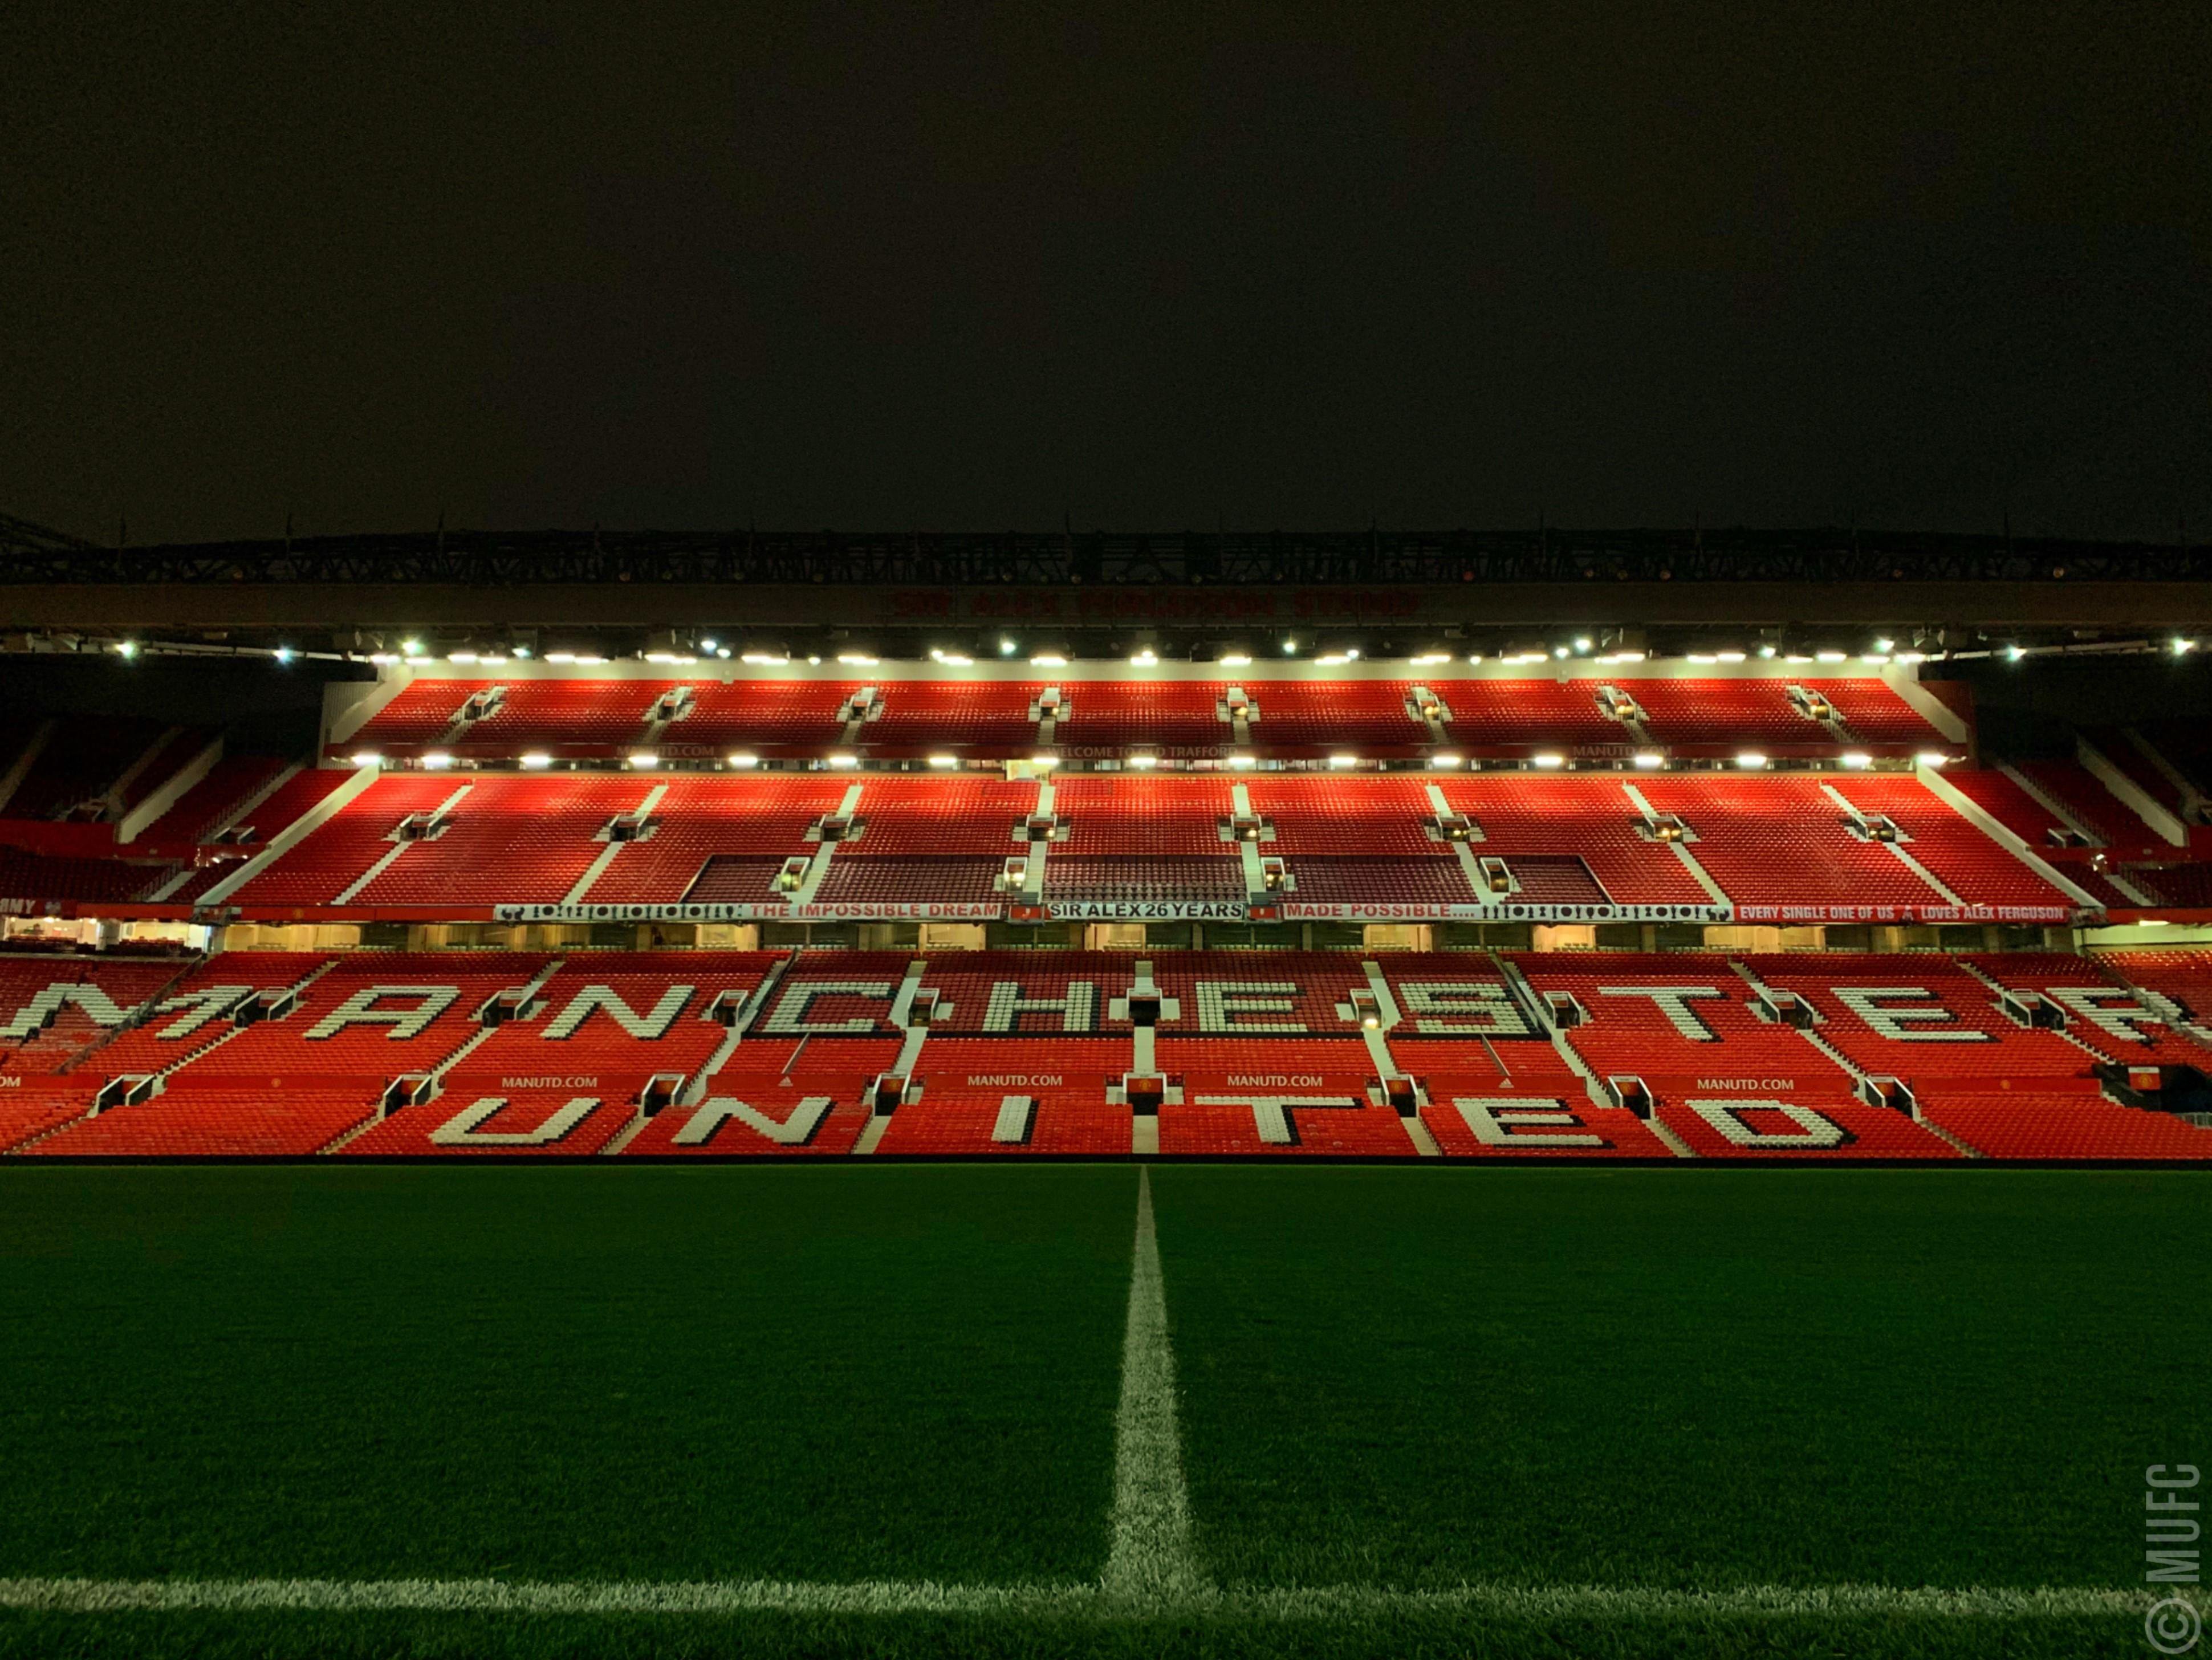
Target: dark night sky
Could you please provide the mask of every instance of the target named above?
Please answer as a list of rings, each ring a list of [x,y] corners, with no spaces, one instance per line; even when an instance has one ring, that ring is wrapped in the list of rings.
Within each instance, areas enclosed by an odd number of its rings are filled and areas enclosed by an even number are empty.
[[[2212,533],[2211,9],[2201,5],[1599,6],[1254,9],[1220,4],[1079,15],[1038,5],[716,7],[680,22],[670,7],[493,9],[15,1],[0,30],[0,508],[109,540],[125,514],[133,541],[303,532],[564,525],[801,527],[1213,527],[1675,523],[1845,523],[2166,538]]]

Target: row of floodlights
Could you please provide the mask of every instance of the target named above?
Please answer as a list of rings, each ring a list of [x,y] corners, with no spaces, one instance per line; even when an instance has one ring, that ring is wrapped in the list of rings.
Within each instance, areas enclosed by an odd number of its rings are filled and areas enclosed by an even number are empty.
[[[1633,753],[1631,764],[1641,770],[1657,770],[1667,765],[1667,757],[1656,751],[1644,751]],[[1765,770],[1770,761],[1763,752],[1746,751],[1735,755],[1735,764],[1742,770]],[[1839,765],[1850,770],[1871,768],[1874,757],[1863,751],[1847,751],[1836,757]],[[552,755],[534,751],[518,757],[518,764],[526,769],[545,769],[554,764]],[[1568,757],[1552,751],[1529,757],[1532,767],[1547,770],[1564,769]],[[1439,752],[1426,757],[1431,769],[1450,769],[1464,765],[1464,757],[1454,752]],[[651,751],[635,751],[625,758],[632,769],[652,769],[659,766],[661,757]],[[448,752],[431,751],[418,758],[425,769],[441,769],[453,766],[456,758]],[[726,766],[746,770],[759,766],[758,755],[737,751],[724,757]],[[363,751],[350,755],[350,763],[358,768],[381,766],[384,758],[380,752]],[[1925,768],[1942,768],[1952,758],[1942,752],[1925,751],[1915,755],[1916,763]],[[928,755],[926,764],[936,769],[957,769],[963,758],[949,753]],[[832,768],[857,768],[860,757],[849,752],[833,752],[824,758]],[[1125,764],[1141,770],[1157,767],[1159,757],[1140,752],[1125,757]],[[1361,757],[1340,751],[1327,757],[1332,769],[1348,769],[1360,765]],[[1257,766],[1257,758],[1246,753],[1226,757],[1229,767],[1242,769]],[[1043,768],[1057,767],[1060,757],[1049,753],[1030,757],[1030,765]]]
[[[1590,655],[1595,648],[1590,637],[1579,636],[1569,645],[1504,654],[1495,659],[1500,666],[1524,666]],[[695,666],[704,658],[731,660],[733,649],[711,638],[701,640],[697,654],[647,651],[642,660],[657,666]],[[1840,665],[1851,660],[1851,654],[1838,650],[1785,654],[1771,643],[1758,647],[1756,657],[1791,665]],[[493,666],[534,657],[530,647],[518,645],[507,651],[453,651],[443,660],[453,665]],[[1857,657],[1861,663],[1914,665],[1929,660],[1929,654],[1897,648],[1894,641],[1882,637]],[[366,660],[376,666],[427,664],[439,660],[417,641],[410,638],[398,651],[370,653]],[[599,654],[557,651],[546,654],[544,660],[556,666],[605,666],[611,660]],[[1741,650],[1687,653],[1685,660],[1696,666],[1744,663],[1753,654]],[[787,666],[794,660],[786,651],[747,650],[734,654],[744,664],[764,666]],[[1615,650],[1590,657],[1597,666],[1644,662],[1652,654],[1642,650]],[[974,658],[957,651],[933,648],[930,660],[947,667],[972,666]],[[1442,666],[1455,661],[1452,653],[1431,650],[1407,659],[1413,667]],[[876,667],[882,660],[864,651],[838,653],[836,661],[849,666]],[[1070,661],[1063,653],[1042,652],[1027,658],[1032,667],[1062,667]],[[1322,665],[1341,665],[1361,660],[1359,649],[1348,648],[1315,659]],[[1133,667],[1154,667],[1160,660],[1157,652],[1144,648],[1127,659]],[[2180,657],[2197,649],[2198,641],[2177,635],[2168,642],[2172,654]],[[1249,653],[1231,652],[1214,660],[1222,666],[1246,666],[1254,661]],[[127,661],[139,654],[139,642],[128,639],[114,642],[111,649]],[[277,646],[268,654],[280,665],[289,665],[301,655],[292,646]],[[2018,662],[2031,654],[2030,648],[2014,643],[2002,649],[2006,660]],[[1293,637],[1282,642],[1284,654],[1295,655],[1299,643]],[[1015,642],[1000,641],[1001,656],[1017,655]],[[1489,660],[1475,652],[1464,660],[1472,666]],[[809,655],[802,660],[813,666],[823,663],[820,655]]]

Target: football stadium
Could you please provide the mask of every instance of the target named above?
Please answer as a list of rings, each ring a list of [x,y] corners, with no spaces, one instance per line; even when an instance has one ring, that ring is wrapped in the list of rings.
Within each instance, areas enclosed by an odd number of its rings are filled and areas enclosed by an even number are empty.
[[[2212,629],[2212,570],[2190,549],[1799,532],[1237,537],[405,536],[111,550],[9,520],[0,757],[1,1652],[2136,1654],[2194,1633],[2198,1466],[2212,1449],[2212,1329],[2197,1308],[2212,1184],[2212,724],[2196,629]]]

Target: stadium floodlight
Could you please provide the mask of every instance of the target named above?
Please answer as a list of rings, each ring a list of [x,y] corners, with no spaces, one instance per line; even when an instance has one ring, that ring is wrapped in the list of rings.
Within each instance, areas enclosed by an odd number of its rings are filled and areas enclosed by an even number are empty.
[[[1869,653],[1863,655],[1860,660],[1865,663],[1878,665],[1887,663],[1890,660],[1885,653]]]
[[[1018,649],[1017,642],[1010,638],[1002,637],[998,643],[999,654],[1003,656],[1013,656]]]
[[[1741,651],[1731,650],[1720,652],[1715,654],[1717,661],[1723,664],[1735,664],[1746,661],[1747,654]]]
[[[1947,754],[1933,751],[1922,751],[1915,755],[1916,764],[1923,768],[1938,769],[1946,765],[1950,758]]]
[[[552,757],[549,754],[539,751],[524,754],[519,757],[519,764],[526,769],[546,769],[551,765]]]
[[[426,752],[421,758],[423,768],[433,769],[444,769],[452,767],[454,758],[450,753],[442,751]]]
[[[126,640],[117,643],[114,648],[117,654],[127,660],[135,658],[138,651],[138,647],[136,642]]]
[[[382,652],[369,654],[368,660],[372,665],[388,666],[398,662],[399,659],[395,654]]]
[[[1692,653],[1687,654],[1687,660],[1691,664],[1704,665],[1711,665],[1717,663],[1719,660],[1717,654]]]
[[[1466,660],[1470,665],[1480,665],[1486,660],[1482,653],[1473,653],[1468,655]]]
[[[1593,649],[1593,642],[1589,636],[1579,636],[1573,641],[1573,649],[1578,654],[1588,654]]]
[[[1565,757],[1559,754],[1547,752],[1535,755],[1531,757],[1532,764],[1538,769],[1558,769],[1565,765]]]
[[[1155,666],[1158,660],[1156,652],[1150,648],[1141,648],[1132,655],[1128,660],[1133,666],[1146,667]]]
[[[295,660],[298,654],[295,649],[288,646],[279,646],[272,654],[275,661],[281,665],[289,665]]]
[[[1916,665],[1927,660],[1926,654],[1917,651],[1906,651],[1895,654],[1894,660],[1902,665]]]
[[[1362,654],[1358,648],[1346,648],[1345,654],[1349,660],[1358,660]]]
[[[732,655],[731,648],[725,646],[718,648],[716,654],[719,659],[726,660],[730,659]]]
[[[1253,660],[1249,654],[1240,653],[1231,653],[1222,655],[1218,660],[1223,666],[1249,666]]]
[[[1429,763],[1432,769],[1445,769],[1456,768],[1462,764],[1462,757],[1455,752],[1437,752],[1429,757]]]
[[[2007,646],[2004,654],[2008,661],[2017,663],[2023,660],[2027,654],[2026,648],[2015,643]]]
[[[1792,654],[1785,656],[1783,660],[1790,665],[1804,665],[1813,663],[1815,660],[1809,654]]]
[[[577,660],[575,654],[565,652],[554,652],[547,654],[545,660],[549,664],[563,665],[574,663]]]
[[[1848,769],[1866,769],[1871,766],[1872,757],[1868,753],[1858,751],[1850,751],[1841,754],[1838,758],[1840,765]]]
[[[726,757],[726,764],[733,769],[746,769],[758,766],[758,757],[750,752],[732,752]]]
[[[2196,648],[2197,642],[2192,639],[2176,636],[2171,642],[2171,648],[2174,655],[2179,656],[2185,655]]]
[[[1255,757],[1248,753],[1238,753],[1229,757],[1229,763],[1232,768],[1242,769],[1249,769],[1256,765]]]
[[[1133,769],[1149,769],[1158,766],[1159,758],[1157,755],[1149,753],[1137,753],[1127,757],[1127,764]]]
[[[1761,752],[1747,751],[1738,753],[1735,758],[1735,763],[1738,769],[1747,770],[1764,769],[1768,763],[1766,756]]]
[[[1414,655],[1410,660],[1412,665],[1419,666],[1447,664],[1452,660],[1450,653],[1443,652],[1431,652]]]
[[[1338,753],[1328,756],[1329,767],[1340,769],[1352,767],[1358,764],[1358,757],[1352,754]]]
[[[481,665],[494,666],[502,665],[508,660],[505,654],[492,654],[482,656],[477,660]]]
[[[633,769],[656,769],[659,763],[659,757],[657,753],[650,751],[637,751],[630,754],[628,758],[629,763]]]
[[[836,660],[842,664],[860,666],[877,666],[880,660],[866,653],[854,651],[838,654]]]
[[[1345,664],[1352,660],[1346,654],[1324,654],[1316,660],[1319,664],[1328,666],[1337,666]]]
[[[1764,660],[1771,660],[1778,656],[1778,648],[1771,643],[1760,645],[1758,653],[1759,656]]]
[[[2142,919],[2137,922],[2136,926],[2145,927],[2163,927],[2172,926],[2169,919]]]
[[[1294,654],[1297,649],[1297,641],[1293,638],[1286,638],[1282,644],[1282,650],[1285,654]]]
[[[1564,645],[1553,648],[1553,654],[1555,659],[1565,660],[1569,654],[1569,648]]]
[[[932,655],[940,665],[947,666],[972,666],[973,660],[971,657],[961,654],[933,652]]]
[[[1665,757],[1661,752],[1649,751],[1639,751],[1632,757],[1632,763],[1637,769],[1649,770],[1663,767]]]
[[[643,660],[648,663],[660,665],[672,665],[681,660],[677,654],[665,651],[648,651],[643,654]]]
[[[849,752],[836,752],[827,757],[829,765],[833,768],[846,769],[855,767],[858,763],[858,757]]]
[[[818,654],[810,654],[806,660],[810,666],[819,666],[823,660]]]
[[[1064,655],[1055,653],[1044,653],[1031,655],[1028,660],[1032,666],[1055,667],[1066,666],[1067,660]]]
[[[1873,648],[1875,652],[1886,654],[1893,650],[1895,644],[1894,640],[1886,637],[1881,637],[1875,641]]]
[[[1645,660],[1646,653],[1641,650],[1624,650],[1601,655],[1596,660],[1601,664],[1624,664],[1639,662]]]
[[[789,664],[790,659],[787,654],[754,651],[740,654],[739,660],[747,664],[763,666],[784,666]]]
[[[1030,765],[1047,769],[1058,765],[1058,758],[1055,755],[1046,753],[1034,754],[1030,758]]]
[[[403,641],[401,648],[404,654],[412,656],[422,654],[423,649],[420,640],[410,638]]]
[[[1839,651],[1826,650],[1817,652],[1815,656],[1817,662],[1824,664],[1839,664],[1847,660],[1847,654]]]
[[[513,655],[517,659],[522,660],[529,660],[532,655],[532,650],[528,646],[518,645],[513,648]]]
[[[449,663],[459,665],[474,664],[478,661],[477,654],[471,651],[460,651],[449,654],[447,659]]]
[[[609,660],[605,655],[595,654],[577,654],[573,660],[579,666],[605,666]]]
[[[927,758],[927,763],[931,768],[947,769],[958,765],[958,757],[951,754],[932,754]]]
[[[711,654],[716,651],[718,643],[714,637],[705,637],[699,641],[699,650]]]
[[[380,753],[373,751],[355,752],[349,758],[351,764],[357,768],[374,767],[380,764],[382,757]]]

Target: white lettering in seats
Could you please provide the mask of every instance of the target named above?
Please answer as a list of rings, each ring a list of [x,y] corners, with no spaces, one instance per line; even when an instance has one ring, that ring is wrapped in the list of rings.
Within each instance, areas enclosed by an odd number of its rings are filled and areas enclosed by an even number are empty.
[[[1747,1148],[1796,1149],[1838,1147],[1854,1139],[1849,1131],[1813,1109],[1773,1098],[1688,1099],[1684,1104],[1734,1146]],[[1796,1134],[1756,1129],[1743,1120],[1742,1114],[1761,1111],[1777,1113],[1797,1127]]]
[[[701,1104],[672,1138],[674,1146],[696,1146],[707,1145],[722,1124],[734,1118],[771,1142],[781,1146],[805,1146],[832,1109],[832,1098],[824,1095],[803,1098],[781,1122],[749,1104],[730,1097],[714,1097]]]
[[[654,1042],[663,1037],[696,988],[690,985],[672,985],[664,992],[650,1012],[641,1017],[615,990],[606,985],[595,983],[585,986],[542,1032],[546,1039],[557,1041],[569,1038],[595,1011],[602,1011],[634,1039]]]
[[[457,986],[422,984],[377,984],[361,988],[303,1034],[307,1039],[330,1039],[349,1025],[386,1025],[393,1028],[386,1036],[394,1042],[415,1037],[459,999],[460,992]],[[413,1000],[410,1007],[379,1007],[380,1000],[388,998]]]
[[[601,1104],[598,1097],[573,1097],[535,1129],[523,1132],[489,1131],[480,1128],[507,1105],[507,1097],[482,1097],[431,1133],[428,1138],[434,1144],[448,1146],[519,1146],[547,1145],[562,1140]]]
[[[1195,987],[1200,1031],[1215,1033],[1255,1032],[1303,1033],[1309,1029],[1300,1021],[1239,1020],[1238,1014],[1291,1012],[1296,1009],[1297,983],[1282,982],[1200,982]]]
[[[1601,986],[1596,988],[1601,997],[1647,997],[1664,1013],[1676,1031],[1689,1041],[1705,1043],[1720,1041],[1718,1035],[1702,1021],[1688,1004],[1691,999],[1716,999],[1723,996],[1719,988],[1710,985],[1680,985],[1674,986]]]
[[[1528,1036],[1531,1029],[1502,981],[1401,983],[1397,988],[1401,1004],[1419,1032],[1435,1035]]]
[[[1958,1025],[1958,1016],[1938,1002],[1929,988],[1911,986],[1875,987],[1831,987],[1832,993],[1880,1037],[1904,1042],[1994,1042],[1993,1034]],[[1886,1006],[1881,1000],[1905,1000],[1911,1006]],[[1942,1026],[1943,1030],[1912,1030],[1908,1023]]]
[[[1606,1146],[1610,1145],[1602,1136],[1589,1130],[1585,1121],[1557,1099],[1523,1098],[1455,1098],[1452,1102],[1469,1130],[1482,1145],[1496,1146]]]
[[[805,1018],[811,1003],[823,997],[836,995],[857,996],[884,1000],[887,1006],[895,988],[888,982],[810,981],[788,983],[763,1029],[768,1034],[862,1035],[879,1030],[880,1020],[868,1016],[810,1024]]]

